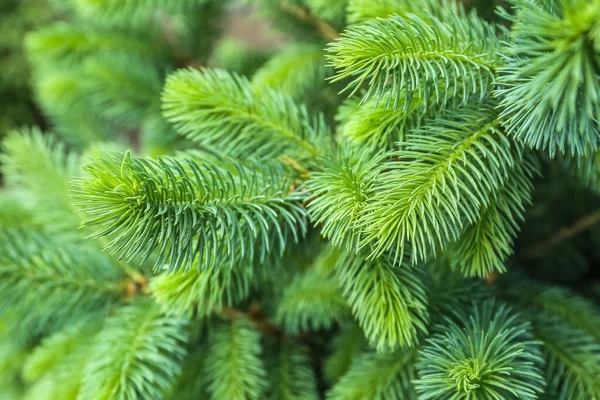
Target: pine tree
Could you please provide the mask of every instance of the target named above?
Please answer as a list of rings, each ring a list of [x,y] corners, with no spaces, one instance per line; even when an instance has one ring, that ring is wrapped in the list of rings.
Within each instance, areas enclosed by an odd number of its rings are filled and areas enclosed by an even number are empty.
[[[242,10],[257,10],[282,36],[279,47],[255,49],[227,37],[225,25],[240,3],[215,0],[55,0],[50,3],[59,21],[30,30],[24,40],[33,92],[48,128],[33,126],[7,131],[1,145],[0,239],[0,397],[10,399],[179,399],[423,400],[600,399],[600,0],[510,0],[503,2],[437,0],[256,0]]]

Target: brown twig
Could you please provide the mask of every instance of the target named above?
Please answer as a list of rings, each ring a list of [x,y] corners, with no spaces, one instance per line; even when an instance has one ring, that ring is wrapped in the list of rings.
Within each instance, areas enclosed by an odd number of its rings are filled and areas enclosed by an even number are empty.
[[[585,216],[572,225],[561,229],[554,235],[547,240],[525,249],[521,254],[521,258],[526,259],[534,258],[544,253],[553,247],[562,242],[584,231],[589,229],[600,222],[600,208],[594,212]]]
[[[339,32],[327,22],[313,15],[308,8],[302,7],[291,3],[287,0],[281,0],[280,3],[281,9],[299,20],[315,27],[322,37],[330,41],[336,40],[339,36]]]
[[[245,320],[249,322],[259,331],[266,336],[284,337],[285,336],[281,330],[270,322],[262,312],[262,310],[258,304],[254,303],[250,306],[249,312],[245,312],[229,307],[224,307],[220,309],[219,314],[221,317],[232,321]]]

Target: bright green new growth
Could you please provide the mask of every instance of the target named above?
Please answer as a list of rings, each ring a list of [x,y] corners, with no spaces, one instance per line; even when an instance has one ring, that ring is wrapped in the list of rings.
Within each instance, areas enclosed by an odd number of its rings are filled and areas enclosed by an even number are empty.
[[[346,299],[351,307],[354,316],[363,330],[369,343],[379,351],[386,351],[393,350],[399,347],[412,347],[417,341],[417,334],[426,334],[428,321],[427,302],[427,296],[420,273],[412,270],[409,263],[405,263],[399,268],[395,267],[392,263],[384,259],[369,262],[358,256],[348,255],[339,260],[336,268]]]
[[[219,0],[51,0],[60,21],[28,33],[25,42],[40,128],[19,128],[2,136],[0,164],[0,393],[12,399],[301,400],[587,400],[600,398],[600,320],[598,270],[600,259],[600,164],[598,160],[600,0],[244,0],[245,6]],[[243,25],[255,20],[254,7],[273,24]]]

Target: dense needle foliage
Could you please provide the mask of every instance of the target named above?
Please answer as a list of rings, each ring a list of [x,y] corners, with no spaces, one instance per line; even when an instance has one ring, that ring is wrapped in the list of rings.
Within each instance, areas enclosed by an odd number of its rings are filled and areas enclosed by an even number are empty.
[[[0,399],[329,400],[600,400],[600,0],[248,0],[244,2],[213,0],[28,0],[0,5],[0,50],[3,93],[16,93],[13,104],[0,96],[1,173],[0,208]],[[240,40],[237,23],[258,20],[261,27],[270,26],[261,46]]]

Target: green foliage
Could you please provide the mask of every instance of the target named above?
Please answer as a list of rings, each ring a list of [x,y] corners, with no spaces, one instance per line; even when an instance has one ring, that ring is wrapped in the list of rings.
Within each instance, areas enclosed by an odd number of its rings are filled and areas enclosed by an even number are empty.
[[[598,34],[600,25],[600,2],[593,0],[545,1],[533,0],[510,0],[517,12],[514,16],[506,16],[513,24],[510,42],[506,44],[507,63],[501,70],[500,88],[497,93],[502,96],[502,117],[507,131],[532,148],[546,149],[552,157],[559,152],[574,155],[583,155],[598,148],[599,142],[600,88],[598,67],[600,63]]]
[[[149,19],[152,15],[158,11],[177,12],[189,11],[194,5],[204,3],[206,0],[180,0],[175,2],[167,0],[155,0],[151,1],[143,0],[65,0],[79,13],[84,17],[97,18],[105,22],[112,23],[122,23],[128,21],[136,22],[139,20]]]
[[[507,173],[520,159],[519,150],[501,130],[492,107],[488,106],[477,110],[468,108],[458,115],[450,113],[420,130],[396,154],[398,161],[390,161],[386,171],[380,175],[377,191],[364,209],[361,226],[363,233],[361,246],[372,245],[372,257],[379,256],[391,250],[397,260],[404,253],[404,242],[410,242],[412,249],[411,259],[415,263],[435,253],[437,248],[445,248],[450,241],[456,240],[467,222],[473,223],[477,220],[482,206],[488,206],[491,199],[502,185],[511,183],[506,181]]]
[[[89,314],[105,311],[108,305],[116,301],[125,289],[121,270],[106,257],[93,249],[53,240],[48,236],[25,230],[3,229],[0,233],[1,240],[0,251],[0,295],[2,308],[13,310],[21,324],[38,329],[45,329],[75,321]]]
[[[172,385],[181,368],[181,362],[186,353],[184,346],[187,340],[186,321],[162,316],[148,301],[140,301],[125,307],[121,308],[118,313],[108,318],[102,330],[96,338],[91,358],[86,368],[79,398],[110,399],[150,399],[161,398],[160,394]]]
[[[163,95],[164,114],[180,133],[193,140],[203,143],[221,146],[225,152],[242,157],[272,157],[282,155],[298,161],[310,160],[320,154],[319,146],[325,139],[326,130],[323,120],[309,117],[305,108],[294,103],[292,99],[267,88],[255,89],[246,78],[220,70],[182,70],[169,77],[166,84]]]
[[[273,57],[262,66],[253,76],[252,82],[260,87],[268,86],[278,90],[284,94],[296,98],[300,98],[306,93],[318,85],[322,84],[327,74],[322,46],[316,45],[306,45],[289,48],[283,51]]]
[[[403,347],[410,347],[417,343],[417,333],[427,333],[428,314],[427,309],[427,295],[423,283],[423,278],[419,271],[411,269],[410,262],[395,268],[388,260],[380,259],[373,262],[365,261],[363,257],[352,255],[346,255],[339,260],[336,270],[340,280],[344,295],[351,307],[354,316],[363,330],[369,343],[379,351],[393,350]]]
[[[248,400],[261,399],[266,387],[266,374],[264,364],[260,357],[262,350],[260,340],[260,334],[244,321],[237,321],[228,326],[224,326],[216,332],[206,360],[206,377],[208,384],[208,388],[214,399]]]
[[[464,276],[475,276],[484,278],[495,271],[500,272],[505,272],[504,264],[513,251],[514,241],[519,229],[519,223],[523,222],[525,208],[531,201],[531,193],[533,189],[532,179],[538,168],[533,155],[526,154],[518,165],[516,164],[505,181],[511,183],[501,188],[485,209],[481,211],[479,220],[465,230],[460,239],[456,251],[456,263]]]
[[[71,200],[68,195],[69,180],[79,174],[78,157],[75,153],[66,153],[64,144],[60,143],[52,135],[43,135],[38,128],[30,128],[11,132],[2,142],[2,156],[0,154],[1,170],[5,180],[6,187],[13,191],[27,208],[43,210],[34,213],[34,219],[46,225],[54,232],[60,232],[71,234],[80,221],[74,214]],[[52,207],[46,206],[52,203]]]
[[[183,161],[165,158],[154,161],[127,155],[111,154],[94,161],[84,168],[90,177],[77,180],[74,195],[79,201],[79,205],[90,217],[83,223],[89,226],[99,226],[95,237],[113,235],[108,247],[122,258],[130,259],[140,253],[146,259],[155,248],[160,253],[156,265],[166,262],[171,270],[190,267],[197,256],[206,262],[208,267],[218,265],[226,256],[232,264],[238,251],[242,258],[252,259],[256,256],[263,262],[270,251],[283,251],[288,240],[296,241],[305,230],[304,211],[299,205],[302,195],[289,192],[293,182],[286,171],[273,165],[253,165],[247,168],[239,164],[230,164],[231,171],[189,160]]]
[[[494,303],[487,302],[480,306],[476,306],[468,313],[461,315],[459,311],[455,320],[448,320],[445,326],[438,328],[441,332],[432,337],[420,351],[420,359],[417,365],[419,379],[414,383],[421,399],[536,399],[538,393],[542,392],[544,382],[540,367],[542,362],[539,344],[535,342],[529,330],[530,326],[504,306],[495,306]]]
[[[434,0],[426,0],[419,2],[408,0],[349,0],[348,9],[348,18],[350,23],[357,23],[379,18],[387,18],[393,15],[399,15],[403,16],[410,13],[419,15],[436,12],[441,6]]]
[[[313,370],[311,366],[311,361],[309,349],[302,345],[297,343],[290,342],[282,345],[279,351],[277,362],[274,367],[273,375],[272,379],[273,383],[273,387],[270,392],[270,398],[280,400],[316,400],[320,398],[317,389],[317,384]]]
[[[342,39],[329,45],[329,61],[338,70],[333,81],[349,78],[346,89],[352,96],[367,84],[363,100],[374,99],[407,109],[414,95],[422,99],[425,108],[429,102],[444,104],[457,97],[460,104],[466,104],[472,95],[476,95],[481,99],[485,98],[495,79],[494,74],[499,65],[497,53],[499,44],[492,27],[475,16],[464,17],[457,14],[442,21],[432,16],[431,24],[412,13],[403,18],[395,15],[387,19],[374,20],[354,27],[342,35]]]
[[[371,399],[382,400],[403,399],[412,400],[418,398],[410,382],[415,378],[415,372],[413,364],[415,355],[410,349],[395,353],[364,353],[353,361],[347,373],[336,383],[328,394],[326,399],[335,400],[348,400]]]
[[[597,378],[600,373],[600,346],[597,339],[595,339],[576,327],[570,326],[551,314],[543,313],[536,316],[535,329],[535,335],[537,339],[543,342],[543,346],[545,361],[546,380],[548,384],[548,393],[558,400],[565,400],[569,399],[580,400],[598,397],[600,393],[600,385]]]
[[[244,265],[243,261],[232,266],[219,266],[215,268],[198,270],[194,269],[184,272],[166,273],[158,276],[151,281],[150,288],[152,295],[165,314],[191,317],[195,315],[203,317],[219,311],[223,306],[233,306],[248,296],[254,284],[253,280],[256,276],[251,265]]]
[[[317,259],[310,269],[296,276],[292,282],[286,287],[277,307],[276,320],[284,327],[285,331],[293,334],[305,331],[328,329],[336,322],[342,319],[347,312],[347,306],[344,300],[336,278],[328,266],[335,262],[338,256],[325,250]]]
[[[264,0],[239,3],[214,0],[2,0],[0,6],[0,128],[34,119],[39,126],[2,132],[0,207],[0,400],[174,399],[485,400],[535,399],[584,400],[600,398],[600,310],[597,303],[600,256],[600,205],[598,155],[600,20],[600,0]],[[60,22],[30,27],[57,15]],[[492,16],[493,7],[512,6]]]
[[[351,248],[355,247],[357,240],[360,236],[359,223],[362,211],[367,204],[367,200],[373,196],[378,175],[380,171],[378,165],[382,162],[383,157],[366,149],[361,149],[356,146],[343,146],[334,154],[324,159],[322,169],[311,174],[311,179],[306,183],[312,195],[308,202],[309,217],[315,225],[321,225],[321,235],[330,240],[334,246]]]

